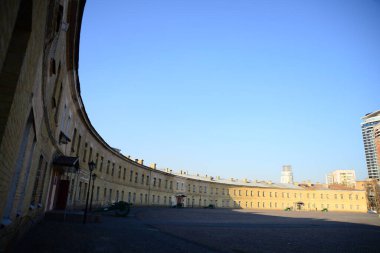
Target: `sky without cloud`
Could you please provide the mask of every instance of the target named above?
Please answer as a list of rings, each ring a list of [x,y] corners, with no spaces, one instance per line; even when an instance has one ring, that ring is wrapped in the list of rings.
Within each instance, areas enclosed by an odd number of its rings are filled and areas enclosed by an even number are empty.
[[[80,75],[82,95],[86,109],[95,128],[112,147],[120,148],[123,154],[142,159],[147,163],[156,162],[158,167],[216,176],[280,181],[281,165],[292,164],[295,180],[324,181],[325,174],[336,169],[355,169],[359,180],[367,177],[360,125],[362,115],[380,109],[380,1],[373,0],[283,1],[232,0],[152,1],[137,0],[99,1],[86,2],[80,42]]]

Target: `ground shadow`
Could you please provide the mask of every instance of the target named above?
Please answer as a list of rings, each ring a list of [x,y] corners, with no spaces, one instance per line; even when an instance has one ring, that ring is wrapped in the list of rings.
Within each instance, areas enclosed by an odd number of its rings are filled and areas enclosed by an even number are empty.
[[[126,218],[102,217],[102,223],[85,225],[78,223],[43,221],[32,229],[11,252],[379,252],[380,226],[380,219],[375,215],[355,213],[345,213],[297,212],[220,209],[198,209],[184,208],[180,209],[162,208],[134,208],[131,212],[131,216]]]

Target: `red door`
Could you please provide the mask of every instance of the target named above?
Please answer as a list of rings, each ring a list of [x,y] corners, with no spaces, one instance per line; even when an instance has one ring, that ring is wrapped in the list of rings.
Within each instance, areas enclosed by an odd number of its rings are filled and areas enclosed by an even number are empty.
[[[57,196],[56,209],[60,210],[64,210],[66,207],[70,181],[68,180],[60,180],[58,190]]]

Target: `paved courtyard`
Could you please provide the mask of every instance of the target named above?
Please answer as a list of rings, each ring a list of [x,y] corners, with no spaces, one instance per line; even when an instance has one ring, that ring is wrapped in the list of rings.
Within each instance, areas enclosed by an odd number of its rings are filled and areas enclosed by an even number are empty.
[[[79,223],[67,222],[44,221],[36,226],[19,242],[12,252],[356,252],[380,252],[380,220],[377,215],[372,214],[340,213],[267,211],[249,210],[207,209],[136,208],[134,208],[128,218],[102,217],[102,223],[92,223],[84,225]]]

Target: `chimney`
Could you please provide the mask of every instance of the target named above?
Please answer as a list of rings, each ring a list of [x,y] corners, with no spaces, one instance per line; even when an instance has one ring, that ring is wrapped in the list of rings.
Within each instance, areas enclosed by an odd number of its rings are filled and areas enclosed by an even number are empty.
[[[153,163],[149,166],[153,169],[154,169],[158,168],[156,167],[156,163]]]

